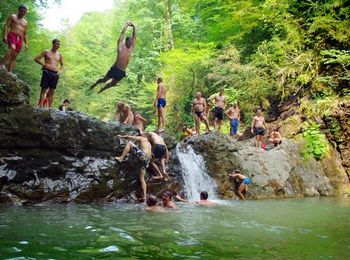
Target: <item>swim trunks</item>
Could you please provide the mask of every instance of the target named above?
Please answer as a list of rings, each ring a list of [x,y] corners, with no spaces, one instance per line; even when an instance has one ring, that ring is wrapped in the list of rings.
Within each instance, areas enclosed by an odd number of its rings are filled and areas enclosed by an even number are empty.
[[[157,107],[160,108],[158,107],[163,107],[163,109],[166,105],[166,100],[163,98],[159,98],[157,101]]]
[[[117,67],[116,66],[112,66],[107,73],[107,75],[108,77],[119,81],[126,76],[126,72],[121,70]]]
[[[231,124],[230,133],[232,135],[236,135],[238,130],[239,122],[240,121],[236,118],[235,118],[231,120],[230,121],[230,126]]]
[[[145,153],[145,152],[141,150],[138,146],[134,145],[132,150],[135,156],[137,156],[137,158],[141,160],[143,168],[147,169],[149,166],[150,161],[148,157]]]
[[[243,179],[242,183],[248,185],[252,182],[251,181],[249,177],[247,177]]]
[[[262,136],[264,135],[265,131],[265,129],[261,127],[257,128],[254,128],[254,133],[257,137],[257,135]]]
[[[201,117],[203,114],[203,112],[193,112],[199,117]]]
[[[7,38],[9,49],[11,45],[15,45],[15,51],[18,53],[20,53],[22,46],[22,37],[12,32],[9,32],[7,36]]]
[[[47,88],[56,89],[57,84],[59,79],[59,75],[57,71],[54,71],[43,67],[42,72],[43,70],[42,75],[40,86],[43,88]]]
[[[161,144],[155,144],[152,149],[152,152],[155,158],[160,159],[161,159],[165,156],[166,152],[166,146]]]
[[[223,120],[224,116],[224,112],[223,108],[217,107],[215,107],[215,118],[220,119],[218,120]]]

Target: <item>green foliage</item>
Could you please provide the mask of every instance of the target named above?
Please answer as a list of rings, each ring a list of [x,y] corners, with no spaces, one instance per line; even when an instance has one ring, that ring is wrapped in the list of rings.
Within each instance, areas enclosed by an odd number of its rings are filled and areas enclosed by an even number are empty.
[[[308,122],[304,125],[303,129],[304,128],[302,135],[306,143],[304,148],[302,152],[304,158],[307,158],[312,155],[315,159],[319,160],[325,157],[329,151],[329,144],[324,134],[320,132],[320,125],[317,124],[312,122]]]

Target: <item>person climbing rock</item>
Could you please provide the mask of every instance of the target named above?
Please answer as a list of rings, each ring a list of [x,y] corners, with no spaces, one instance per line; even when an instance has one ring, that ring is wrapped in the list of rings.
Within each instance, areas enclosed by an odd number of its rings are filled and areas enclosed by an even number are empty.
[[[126,69],[128,65],[134,49],[136,43],[136,39],[137,35],[135,25],[131,22],[127,22],[124,26],[118,40],[117,54],[117,58],[115,62],[106,74],[106,75],[97,80],[90,88],[90,90],[94,89],[98,84],[108,82],[106,81],[112,80],[99,90],[98,93],[100,93],[114,86],[123,79],[126,75]],[[132,27],[133,30],[132,37],[126,37],[125,39],[125,34],[128,27]]]
[[[247,189],[248,186],[251,182],[250,178],[242,174],[241,174],[240,170],[237,169],[233,174],[229,174],[229,177],[233,179],[234,181],[234,192],[241,200],[245,200]]]

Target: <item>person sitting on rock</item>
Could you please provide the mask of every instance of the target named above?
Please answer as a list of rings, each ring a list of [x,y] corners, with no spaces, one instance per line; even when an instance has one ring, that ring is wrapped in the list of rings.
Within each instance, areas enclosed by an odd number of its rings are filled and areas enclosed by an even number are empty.
[[[117,102],[116,109],[116,111],[114,119],[115,121],[123,123],[125,121],[126,117],[125,112],[125,108],[124,110],[125,104],[122,102]]]
[[[247,187],[251,182],[250,178],[240,173],[240,170],[236,169],[238,170],[235,170],[234,174],[228,174],[230,175],[228,176],[234,180],[234,191],[237,196],[242,200],[245,200],[245,196],[247,191]]]
[[[165,191],[162,195],[162,197],[163,207],[168,208],[175,209],[177,208],[174,202],[172,201],[172,197],[173,195],[171,191]]]
[[[275,129],[276,130],[273,130],[270,134],[269,142],[276,147],[277,147],[282,143],[281,139],[282,140],[281,134]]]
[[[195,136],[196,135],[196,131],[195,128],[188,128],[187,125],[184,124],[182,127],[181,141],[182,140],[183,140],[192,136]]]
[[[125,104],[124,107],[125,117],[126,115],[125,121],[124,119],[123,123],[128,125],[132,125],[134,120],[134,116],[132,112],[131,107],[129,105]]]
[[[145,128],[146,123],[146,119],[143,117],[142,116],[140,112],[136,112],[135,111],[134,116],[133,126],[137,127],[140,131],[141,135],[142,134]]]
[[[152,156],[152,148],[151,144],[145,134],[141,135],[143,136],[128,136],[130,135],[122,136],[118,135],[119,138],[125,138],[132,141],[136,141],[139,142],[139,147],[134,144],[135,143],[130,142],[126,145],[123,151],[121,156],[115,158],[118,162],[122,162],[127,154],[132,151],[137,158],[142,162],[142,166],[139,174],[143,195],[143,197],[139,199],[141,203],[142,202],[146,200],[147,185],[146,184],[145,179],[146,169],[149,167],[150,159]]]
[[[59,105],[59,110],[62,111],[71,111],[73,110],[69,107],[70,105],[70,101],[67,99],[66,98],[60,106]]]
[[[165,182],[169,179],[169,175],[167,174],[165,169],[166,165],[165,165],[169,160],[169,153],[166,145],[163,138],[161,136],[154,132],[150,132],[147,136],[148,136],[149,140],[152,145],[152,157],[151,164],[153,169],[158,176],[154,176],[153,179],[160,179],[164,178]],[[162,170],[161,172],[156,161],[160,161],[160,162]]]
[[[157,205],[157,197],[153,195],[149,195],[147,199],[146,203],[148,207],[144,209],[152,212],[165,212],[164,208],[161,206]]]

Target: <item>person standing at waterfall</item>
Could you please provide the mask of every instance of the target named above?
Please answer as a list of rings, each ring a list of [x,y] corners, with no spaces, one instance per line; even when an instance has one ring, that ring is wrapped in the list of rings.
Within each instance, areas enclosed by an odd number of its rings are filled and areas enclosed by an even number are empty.
[[[260,152],[260,148],[263,141],[263,137],[265,133],[266,126],[265,119],[260,108],[259,110],[258,108],[256,116],[253,117],[251,127],[251,131],[255,136],[256,140],[255,145],[256,143],[256,151],[259,152]]]
[[[212,100],[212,103],[214,103],[214,117],[215,115],[214,124],[214,129],[216,129],[220,133],[222,121],[224,117],[224,113],[226,105],[226,98],[224,95],[224,90],[225,89],[221,88],[219,94],[214,96]]]
[[[25,47],[25,52],[28,48],[28,22],[24,18],[27,12],[27,7],[21,4],[18,9],[18,13],[10,15],[5,24],[3,30],[3,42],[8,45],[8,49],[1,63],[1,67],[6,70],[6,63],[10,60],[8,69],[8,73],[12,73],[15,66],[17,56],[20,52],[22,47],[22,41],[24,41]]]
[[[245,200],[247,189],[248,186],[251,182],[250,178],[242,174],[241,174],[240,170],[234,170],[236,171],[232,174],[229,174],[229,177],[233,179],[234,183],[234,191],[237,196],[242,200]]]
[[[225,110],[225,114],[229,117],[230,121],[230,136],[233,137],[237,135],[239,123],[240,121],[240,111],[238,107],[237,102],[234,102],[232,106],[226,112]]]
[[[112,81],[108,83],[97,92],[100,93],[114,86],[126,76],[126,69],[128,65],[136,43],[136,39],[137,35],[135,25],[131,22],[127,22],[124,26],[118,40],[117,53],[117,58],[115,62],[106,74],[106,75],[97,80],[90,88],[90,90],[94,89],[98,84],[106,82],[110,80]],[[126,32],[128,27],[132,27],[133,31],[132,33],[132,37],[125,37]]]
[[[41,87],[41,91],[38,104],[39,108],[44,106],[45,97],[48,99],[48,106],[51,107],[53,102],[53,98],[58,82],[60,73],[62,73],[64,69],[63,57],[58,51],[60,44],[60,40],[54,39],[52,42],[52,46],[51,50],[45,50],[33,60],[37,63],[42,66],[42,76],[40,85]],[[42,58],[44,58],[44,62],[41,61]],[[60,64],[60,68],[58,68],[58,63]]]
[[[166,165],[166,164],[169,160],[169,153],[166,145],[163,138],[158,134],[154,132],[151,132],[147,134],[147,135],[151,144],[152,144],[152,156],[151,165],[153,169],[157,174],[159,176],[154,176],[153,179],[163,179],[163,177],[166,182],[169,178],[169,175],[167,174],[165,169]],[[159,161],[161,165],[162,170],[161,172],[157,164],[158,160]]]
[[[139,142],[139,147],[134,144],[135,143],[130,142],[126,145],[123,151],[121,156],[115,158],[118,162],[122,162],[127,154],[131,152],[142,162],[142,166],[139,174],[143,196],[139,198],[140,202],[141,202],[145,201],[146,197],[147,189],[147,185],[145,181],[145,178],[146,170],[149,166],[150,162],[150,158],[152,157],[152,148],[151,144],[148,139],[146,133],[145,133],[141,136],[131,136],[127,135],[123,136],[117,136],[120,138],[125,138],[132,141],[135,141]]]
[[[206,128],[206,133],[208,133],[210,132],[209,127],[209,123],[207,118],[205,114],[206,109],[207,105],[205,98],[202,97],[201,92],[197,92],[196,94],[196,98],[193,100],[192,107],[192,111],[190,112],[194,113],[195,121],[195,126],[197,134],[198,136],[200,133],[200,124],[202,120],[204,121]]]
[[[157,79],[157,83],[158,87],[157,88],[157,92],[156,97],[154,101],[154,105],[157,109],[158,121],[158,126],[156,132],[160,133],[163,132],[164,132],[165,126],[165,116],[166,96],[166,90],[165,86],[161,77],[158,77]]]

